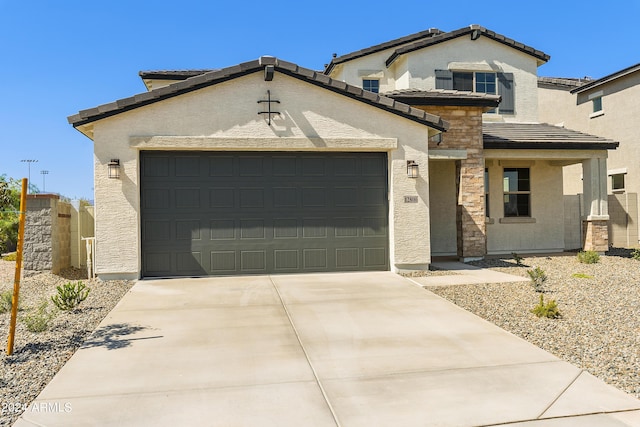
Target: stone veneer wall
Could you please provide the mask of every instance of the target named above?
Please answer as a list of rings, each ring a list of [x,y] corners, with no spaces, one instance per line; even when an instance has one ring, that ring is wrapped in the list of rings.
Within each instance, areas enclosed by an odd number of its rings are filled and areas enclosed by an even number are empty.
[[[451,126],[447,132],[443,133],[441,144],[430,141],[428,147],[430,152],[440,149],[464,149],[467,153],[467,158],[456,162],[457,212],[457,224],[458,256],[463,259],[481,258],[486,254],[486,222],[485,205],[484,174],[485,169],[483,148],[482,125],[482,107],[441,106],[417,106],[430,113],[435,114],[450,122]]]
[[[586,251],[594,251],[602,253],[607,251],[609,249],[608,240],[608,220],[583,220],[583,232],[584,240],[583,249]]]
[[[27,195],[27,206],[24,242],[23,265],[25,273],[33,272],[48,271],[55,273],[71,265],[71,252],[70,248],[71,228],[71,205],[59,201],[59,196],[51,194]]]

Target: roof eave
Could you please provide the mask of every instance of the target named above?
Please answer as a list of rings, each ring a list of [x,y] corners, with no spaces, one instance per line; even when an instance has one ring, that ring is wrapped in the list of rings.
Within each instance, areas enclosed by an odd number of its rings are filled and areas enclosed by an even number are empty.
[[[603,143],[583,143],[569,142],[565,143],[557,142],[529,142],[507,141],[487,141],[483,143],[483,149],[524,149],[567,150],[614,150],[619,146],[619,142]]]
[[[68,117],[68,122],[76,128],[106,118],[206,87],[246,75],[262,71],[265,65],[273,65],[276,71],[368,104],[440,131],[446,131],[450,124],[438,116],[433,115],[394,100],[330,78],[322,73],[300,67],[295,64],[269,57],[263,57],[259,59],[223,69],[203,74],[151,91],[82,111],[77,114]]]
[[[640,71],[640,63],[631,66],[619,71],[606,76],[600,79],[593,81],[571,91],[572,94],[579,93],[583,92],[609,82],[626,76],[633,73]]]

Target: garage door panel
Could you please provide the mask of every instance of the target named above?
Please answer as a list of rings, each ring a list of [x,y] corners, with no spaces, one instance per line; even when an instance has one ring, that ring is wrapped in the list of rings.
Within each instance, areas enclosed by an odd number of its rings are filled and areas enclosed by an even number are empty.
[[[143,276],[254,274],[388,269],[388,225],[386,155],[363,153],[223,153],[141,152],[141,208],[143,267]]]
[[[264,196],[265,188],[241,188],[239,193],[240,195],[240,208],[265,208],[265,194]]]
[[[180,252],[176,253],[176,271],[180,274],[204,274],[205,272],[202,266],[202,252],[190,252]]]
[[[235,194],[236,192],[234,188],[214,188],[209,190],[209,207],[214,209],[223,208],[234,208],[235,204]]]
[[[293,239],[298,238],[299,233],[298,230],[298,220],[294,218],[274,218],[273,223],[273,227],[274,239]]]
[[[200,156],[175,156],[175,177],[198,177],[200,174]]]
[[[148,157],[143,160],[142,164],[144,172],[143,173],[143,177],[169,177],[169,156],[155,156],[153,157]]]
[[[201,232],[202,227],[201,222],[202,221],[189,219],[183,220],[179,219],[175,221],[176,227],[176,240],[201,240],[202,237]]]
[[[174,207],[177,209],[181,209],[198,210],[202,206],[201,199],[201,188],[176,188],[175,191],[175,200]]]
[[[298,271],[300,267],[300,254],[298,250],[286,249],[275,249],[274,252],[274,268],[275,272]]]
[[[218,219],[210,221],[210,240],[231,240],[235,239],[236,235],[236,227],[234,219]]]
[[[361,264],[360,257],[360,252],[361,252],[359,248],[338,248],[335,250],[336,258],[336,265],[337,269],[350,269],[357,268]]]
[[[266,272],[267,262],[267,257],[266,250],[241,250],[240,253],[241,267],[241,271],[249,273],[262,272]]]
[[[234,177],[234,156],[213,156],[209,158],[209,177]]]
[[[236,255],[236,251],[226,251],[211,251],[210,256],[211,270],[215,273],[224,273],[222,272],[231,273],[237,271]]]

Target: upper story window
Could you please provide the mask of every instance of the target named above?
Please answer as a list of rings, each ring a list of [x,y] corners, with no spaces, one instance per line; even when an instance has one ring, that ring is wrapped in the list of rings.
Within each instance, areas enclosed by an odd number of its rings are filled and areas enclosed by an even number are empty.
[[[363,89],[369,91],[376,93],[379,93],[379,80],[377,79],[363,79]]]
[[[470,72],[442,70],[435,70],[436,84],[436,89],[446,89],[475,92],[500,95],[503,98],[497,112],[510,115],[515,114],[515,90],[514,77],[513,73],[487,72]]]
[[[452,90],[471,91],[483,93],[496,94],[496,73],[484,72],[453,72]]]
[[[594,113],[596,113],[602,111],[602,97],[592,98],[593,112]]]
[[[588,98],[592,104],[592,111],[589,118],[597,117],[604,114],[602,98],[603,98],[603,91],[599,91],[589,95]]]

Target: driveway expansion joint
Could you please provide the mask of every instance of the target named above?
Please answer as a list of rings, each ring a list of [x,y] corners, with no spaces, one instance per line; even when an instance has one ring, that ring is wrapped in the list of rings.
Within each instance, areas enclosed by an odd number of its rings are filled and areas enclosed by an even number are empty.
[[[277,286],[270,275],[269,279],[281,303],[284,311],[305,357],[327,406],[329,409],[337,427],[342,427],[341,424],[324,388],[315,368],[314,368],[307,351],[302,341],[287,307],[284,302]]]

